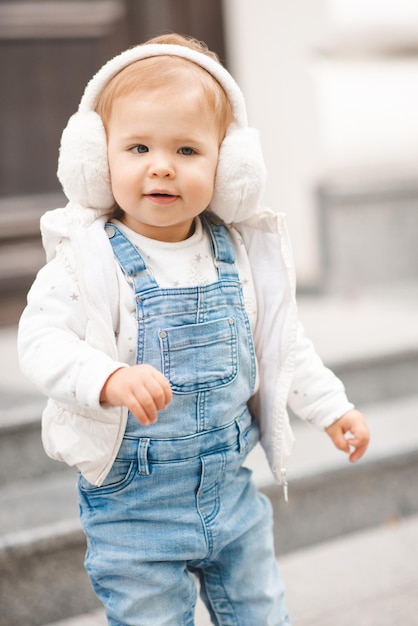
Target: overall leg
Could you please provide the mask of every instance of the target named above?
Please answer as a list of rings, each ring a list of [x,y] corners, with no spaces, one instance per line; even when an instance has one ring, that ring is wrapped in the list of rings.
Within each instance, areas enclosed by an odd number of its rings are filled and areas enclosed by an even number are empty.
[[[135,463],[118,458],[102,487],[95,487],[80,477],[79,482],[79,500],[82,524],[88,540],[88,547],[85,564],[93,589],[105,608],[110,626],[193,626],[197,592],[195,582],[185,566],[189,558],[207,549],[195,504],[196,478],[193,463],[161,464],[153,467],[149,474],[140,474]],[[175,474],[182,489],[176,492],[170,479]]]
[[[258,493],[258,510],[250,509],[247,515],[259,517],[255,523],[244,533],[222,549],[211,562],[204,563],[199,569],[199,576],[201,583],[201,595],[211,615],[213,623],[219,626],[290,626],[289,616],[284,604],[284,586],[274,553],[271,505],[267,498]]]
[[[110,571],[106,574],[102,573],[100,577],[90,574],[90,578],[95,592],[105,607],[109,626],[185,626],[194,626],[194,613],[197,596],[196,585],[191,575],[186,569],[185,564],[179,563],[142,563],[133,568],[126,568],[119,562],[114,571]]]

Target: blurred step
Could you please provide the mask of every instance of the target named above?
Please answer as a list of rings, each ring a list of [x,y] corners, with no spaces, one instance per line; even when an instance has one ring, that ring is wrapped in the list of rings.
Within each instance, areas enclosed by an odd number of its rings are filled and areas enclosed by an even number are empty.
[[[418,271],[417,279],[379,287],[355,288],[337,293],[317,295],[302,294],[298,297],[299,313],[307,335],[314,343],[323,360],[343,381],[350,399],[357,404],[370,403],[416,393],[416,385],[418,365]]]
[[[18,398],[15,392],[8,392],[1,389],[1,396],[3,407],[0,411],[0,485],[4,486],[12,482],[19,481],[42,476],[51,472],[57,473],[64,468],[64,464],[58,464],[46,456],[41,441],[40,417],[45,401],[35,394],[21,394]],[[13,403],[13,408],[7,408],[8,403]]]
[[[0,197],[0,292],[3,297],[18,291],[28,290],[37,272],[45,262],[45,254],[42,248],[39,223],[41,215],[48,210],[61,206],[65,206],[66,200],[62,193],[46,193],[27,196]]]
[[[0,242],[25,237],[40,236],[39,221],[45,211],[58,207],[65,206],[66,202],[65,197],[62,193],[53,192],[49,193],[17,196],[3,197],[0,198]]]
[[[103,609],[99,609],[96,611],[90,612],[90,613],[59,621],[47,626],[107,626],[107,620]]]
[[[41,245],[40,238],[33,238],[20,241],[1,243],[0,248],[0,293],[4,294],[13,293],[15,290],[28,291],[38,271],[45,263],[45,253]]]
[[[57,464],[46,456],[42,446],[40,422],[42,412],[46,402],[45,398],[21,373],[18,363],[16,341],[16,327],[5,327],[0,329],[0,485],[4,486],[13,481],[20,481],[41,476],[51,472],[57,472],[64,468],[64,464]]]
[[[416,477],[418,469],[418,430],[416,424],[416,417],[418,413],[418,395],[362,406],[368,421],[371,433],[371,442],[366,455],[354,465],[350,464],[345,454],[337,450],[325,434],[299,421],[294,423],[296,439],[295,449],[288,465],[289,503],[285,506],[276,486],[265,484],[265,491],[272,501],[276,518],[279,522],[276,537],[276,554],[287,553],[320,542],[327,541],[338,536],[378,525],[388,521],[414,515],[418,510],[418,491],[416,487]]]
[[[396,626],[416,626],[418,610],[418,568],[415,560],[418,550],[418,515],[407,519],[393,520],[389,523],[323,543],[290,554],[279,561],[283,577],[287,583],[287,603],[294,626]]]
[[[67,522],[73,533],[74,529],[79,530],[76,488],[76,473],[74,469],[68,468],[61,464],[64,469],[40,477],[30,478],[20,481],[14,481],[0,487],[0,550],[9,554],[19,554],[21,550],[28,555],[32,545],[34,552],[39,547],[43,548],[45,539],[55,533],[60,537],[68,531]]]
[[[85,540],[78,517],[76,490],[76,474],[74,470],[68,470],[22,482],[11,483],[0,489],[0,593],[1,601],[0,626],[33,626],[91,610],[99,606],[91,590],[83,565],[85,550]]]
[[[334,292],[357,289],[359,285],[363,287],[392,284],[408,279],[412,281],[417,280],[418,252],[416,237],[418,230],[418,187],[415,174],[390,171],[369,171],[364,167],[362,171],[355,170],[329,176],[318,189],[317,196],[323,260],[323,281],[326,288]]]

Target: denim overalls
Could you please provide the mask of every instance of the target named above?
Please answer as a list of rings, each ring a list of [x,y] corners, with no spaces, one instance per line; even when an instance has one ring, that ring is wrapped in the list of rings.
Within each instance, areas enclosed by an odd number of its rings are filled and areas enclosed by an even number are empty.
[[[109,624],[134,626],[193,625],[197,590],[190,573],[200,578],[200,591],[214,623],[224,626],[284,626],[289,624],[283,604],[283,587],[274,556],[271,511],[268,501],[254,488],[249,470],[242,467],[245,457],[258,441],[258,429],[247,408],[247,402],[253,392],[256,374],[254,347],[231,242],[226,228],[210,216],[203,215],[202,220],[210,235],[219,280],[208,285],[176,288],[160,288],[136,248],[114,224],[107,224],[106,229],[120,267],[133,283],[138,326],[137,363],[148,363],[161,370],[170,382],[173,398],[166,410],[159,412],[157,423],[144,427],[129,413],[125,435],[112,470],[101,487],[94,487],[81,477],[79,481],[81,517],[88,539],[86,566],[95,591],[106,607]]]

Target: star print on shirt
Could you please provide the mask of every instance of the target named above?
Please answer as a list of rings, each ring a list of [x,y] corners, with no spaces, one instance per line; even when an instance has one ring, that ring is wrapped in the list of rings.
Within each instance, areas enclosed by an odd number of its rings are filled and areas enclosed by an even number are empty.
[[[72,301],[78,301],[79,297],[80,296],[74,293],[70,296],[70,297]]]

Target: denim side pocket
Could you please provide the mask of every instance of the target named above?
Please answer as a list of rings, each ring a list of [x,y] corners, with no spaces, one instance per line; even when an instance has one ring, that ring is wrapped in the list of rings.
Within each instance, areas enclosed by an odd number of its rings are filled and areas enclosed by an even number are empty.
[[[100,487],[90,483],[79,473],[78,486],[81,491],[92,496],[97,495],[99,496],[108,493],[113,493],[121,490],[129,484],[136,473],[136,465],[134,461],[130,460],[126,460],[116,459],[109,473]]]

